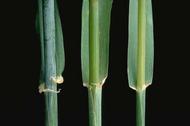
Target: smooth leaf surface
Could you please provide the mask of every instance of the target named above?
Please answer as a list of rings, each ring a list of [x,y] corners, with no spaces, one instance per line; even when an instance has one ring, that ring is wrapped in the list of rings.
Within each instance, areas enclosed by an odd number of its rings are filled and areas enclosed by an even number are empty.
[[[107,77],[108,73],[108,68],[109,48],[109,37],[110,21],[112,2],[112,0],[83,0],[82,17],[82,34],[81,51],[82,69],[82,73],[83,81],[84,85],[93,84],[91,85],[101,84],[103,80]],[[90,76],[93,76],[91,80],[90,81]],[[91,72],[90,73],[90,68],[92,68]]]
[[[45,53],[44,46],[44,30],[43,15],[43,2],[40,0],[38,0],[38,8],[36,18],[36,30],[38,34],[39,32],[40,38],[41,54],[41,64],[40,79],[40,84],[44,84],[45,82],[45,56],[44,51]]]
[[[57,77],[61,76],[63,71],[64,71],[65,63],[64,45],[63,43],[64,43],[62,28],[60,16],[58,7],[57,0],[55,0],[55,31],[56,35],[55,35],[56,51],[56,67]]]
[[[134,89],[137,90],[137,77],[138,55],[138,50],[139,48],[138,41],[139,27],[138,29],[139,23],[138,25],[139,20],[138,15],[138,0],[130,0],[129,15],[129,34],[128,53],[128,72],[129,86]],[[145,17],[142,17],[146,19],[145,34],[144,40],[145,42],[145,48],[142,49],[145,50],[145,72],[144,70],[145,78],[144,77],[145,82],[142,87],[146,87],[152,83],[153,75],[153,65],[154,53],[153,40],[154,42],[153,35],[153,24],[152,9],[152,5],[151,0],[146,0],[146,4]]]

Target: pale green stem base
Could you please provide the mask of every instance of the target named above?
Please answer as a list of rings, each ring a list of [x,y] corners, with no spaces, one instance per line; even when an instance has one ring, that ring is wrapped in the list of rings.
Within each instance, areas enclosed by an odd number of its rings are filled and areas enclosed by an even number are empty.
[[[101,107],[102,89],[101,87],[97,87],[93,86],[94,87],[89,87],[88,89],[89,105],[89,125],[92,126],[101,126]]]
[[[57,94],[55,93],[54,93],[49,92],[45,93],[46,113],[45,112],[46,116],[46,122],[45,126],[58,126],[58,114],[57,99]]]
[[[145,126],[145,104],[146,90],[142,90],[144,91],[137,92],[136,95],[136,126]]]

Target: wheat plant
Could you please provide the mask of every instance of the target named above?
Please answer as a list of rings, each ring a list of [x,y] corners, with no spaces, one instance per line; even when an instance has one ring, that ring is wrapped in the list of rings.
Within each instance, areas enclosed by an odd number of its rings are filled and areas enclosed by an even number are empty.
[[[88,88],[89,106],[89,120],[90,126],[101,126],[101,103],[102,87],[108,75],[108,69],[109,47],[109,37],[110,21],[112,2],[112,0],[83,0],[82,15],[82,32],[81,53],[82,69],[83,85]]]
[[[44,93],[45,97],[45,114],[46,126],[58,126],[58,112],[57,97],[57,93],[59,93],[59,90],[57,90],[57,84],[63,83],[63,80],[62,73],[64,69],[65,63],[64,53],[63,38],[61,24],[61,20],[59,14],[58,5],[56,0],[38,0],[38,10],[36,18],[36,29],[40,36],[41,48],[41,63],[40,82],[39,91],[40,93]]]
[[[152,9],[152,5],[151,0],[130,0],[129,11],[129,33],[128,54],[128,72],[129,86],[136,91],[136,125],[139,126],[145,126],[145,102],[146,88],[152,83],[153,75],[153,59],[154,55],[153,40],[153,24]]]

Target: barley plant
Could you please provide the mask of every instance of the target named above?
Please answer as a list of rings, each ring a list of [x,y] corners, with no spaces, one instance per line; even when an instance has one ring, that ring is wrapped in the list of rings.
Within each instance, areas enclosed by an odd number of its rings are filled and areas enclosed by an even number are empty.
[[[154,55],[153,42],[153,28],[152,9],[152,5],[151,0],[130,0],[129,11],[129,33],[128,54],[128,73],[129,85],[132,89],[136,90],[136,125],[139,126],[145,126],[145,102],[146,88],[152,83],[153,75],[153,59]]]
[[[109,46],[109,33],[111,10],[112,4],[112,0],[83,0],[82,15],[82,32],[81,53],[82,69],[83,85],[88,88],[89,106],[89,122],[90,126],[101,126],[101,103],[102,87],[108,75],[108,68]]]
[[[45,121],[46,126],[58,126],[58,114],[57,97],[57,93],[60,93],[57,89],[57,84],[63,83],[63,79],[62,74],[65,65],[64,60],[65,62],[64,53],[63,38],[61,24],[61,20],[59,15],[58,4],[56,0],[38,0],[38,9],[36,19],[36,28],[38,33],[39,33],[41,45],[41,63],[40,82],[39,91],[40,93],[44,93],[45,97],[45,103],[46,107],[45,112],[46,112],[45,117],[46,123]]]

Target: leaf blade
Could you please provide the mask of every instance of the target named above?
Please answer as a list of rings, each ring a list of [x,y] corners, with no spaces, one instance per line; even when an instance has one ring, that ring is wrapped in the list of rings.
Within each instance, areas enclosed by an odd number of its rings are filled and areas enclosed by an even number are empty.
[[[82,30],[81,49],[81,53],[82,71],[83,81],[84,85],[92,84],[100,84],[104,81],[108,74],[108,68],[109,48],[109,34],[110,20],[111,12],[112,0],[84,0],[83,2],[82,17]],[[91,17],[96,19],[95,24],[90,24],[94,21],[89,18],[92,16],[90,11],[90,3],[88,2],[92,2],[91,4],[95,4],[96,2],[96,9],[93,10],[94,16],[96,15],[98,17]],[[97,74],[93,75],[93,76],[97,76],[95,78],[90,80],[90,75],[94,73],[89,71],[92,71]],[[95,53],[95,58],[90,56],[93,54]],[[92,26],[92,25],[96,27],[91,28],[88,26]],[[91,44],[93,43],[95,45],[91,46],[90,47],[90,42]],[[92,36],[96,36],[95,38],[91,39]],[[89,70],[93,67],[94,66],[93,70]],[[96,31],[92,33],[93,29],[94,30]],[[94,48],[94,52],[91,50]],[[96,46],[98,47],[96,48],[93,47]],[[98,48],[99,52],[97,49]]]
[[[138,24],[138,4],[139,4],[138,0],[130,0],[129,15],[129,34],[128,53],[128,74],[129,86],[133,89],[137,90],[138,85],[137,84],[138,66]],[[145,16],[146,24],[145,31],[146,29],[145,42],[145,65],[145,75],[144,80],[145,78],[145,82],[142,87],[143,89],[152,83],[153,75],[153,68],[154,52],[153,41],[154,43],[153,34],[153,24],[152,9],[152,5],[151,0],[146,0],[146,10]]]
[[[65,65],[65,58],[64,45],[64,41],[61,22],[59,11],[57,0],[55,0],[55,35],[56,51],[56,71],[57,75],[55,76],[59,77],[57,78],[62,77],[62,72],[64,71]]]

